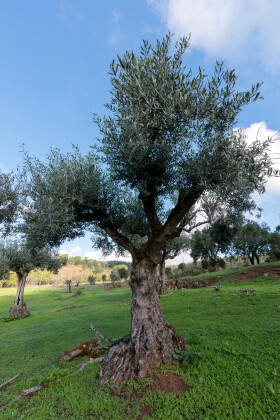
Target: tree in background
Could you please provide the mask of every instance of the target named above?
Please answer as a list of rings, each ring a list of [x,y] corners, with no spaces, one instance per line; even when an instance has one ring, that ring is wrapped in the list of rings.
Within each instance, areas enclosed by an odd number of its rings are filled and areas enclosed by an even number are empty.
[[[225,267],[225,263],[223,259],[219,257],[219,254],[224,254],[229,247],[236,232],[236,225],[232,224],[229,219],[218,219],[209,227],[202,230],[203,231],[196,230],[192,236],[190,243],[191,255],[195,264],[200,258],[201,260],[202,268],[206,269],[217,266],[223,268]]]
[[[274,232],[270,234],[270,238],[269,243],[270,246],[269,251],[274,255],[277,260],[280,260],[280,225],[276,226],[276,227]]]
[[[53,251],[49,248],[35,248],[26,242],[12,241],[14,242],[1,243],[0,248],[0,279],[8,277],[11,270],[16,273],[18,281],[18,285],[16,297],[13,305],[9,310],[11,316],[21,317],[29,314],[24,299],[24,290],[27,276],[32,270],[40,268],[41,269],[46,269],[55,273],[56,273],[63,263],[63,261],[59,256],[57,252]]]
[[[238,115],[246,105],[258,99],[260,85],[256,84],[247,92],[236,91],[236,71],[225,70],[222,63],[217,63],[213,73],[209,78],[199,67],[197,74],[183,66],[183,56],[189,45],[189,39],[184,37],[176,44],[174,54],[170,52],[172,36],[168,35],[154,47],[147,41],[143,41],[139,55],[128,51],[110,66],[112,99],[106,106],[110,114],[104,118],[94,117],[100,131],[100,146],[83,157],[77,149],[65,155],[54,149],[46,161],[41,162],[26,155],[25,165],[27,176],[24,186],[26,194],[30,195],[30,210],[25,213],[30,229],[35,222],[41,226],[36,232],[38,243],[47,241],[52,245],[61,244],[64,240],[82,236],[87,229],[93,233],[94,246],[130,253],[132,258],[130,285],[132,290],[131,329],[129,342],[122,341],[112,347],[102,363],[100,375],[102,385],[111,379],[115,385],[131,377],[144,377],[150,369],[171,361],[175,349],[186,350],[185,340],[164,318],[159,304],[156,269],[162,258],[162,251],[166,243],[180,236],[184,229],[186,216],[205,193],[216,193],[223,202],[246,187],[248,194],[255,190],[264,191],[265,176],[272,164],[267,153],[271,140],[262,142],[257,140],[248,145],[244,132],[235,129]]]
[[[110,279],[113,284],[120,281],[121,279],[121,278],[120,274],[118,270],[112,270],[110,274]]]
[[[185,235],[181,235],[181,236],[170,241],[166,242],[162,250],[161,256],[162,256],[159,266],[159,281],[158,288],[160,295],[168,286],[168,281],[166,275],[166,267],[165,267],[167,259],[173,259],[177,257],[180,253],[184,252],[189,249],[190,245],[190,238]]]
[[[92,275],[89,275],[88,277],[88,281],[90,285],[94,285],[96,281],[96,277]]]
[[[254,265],[256,260],[258,265],[260,262],[260,255],[265,255],[269,249],[270,235],[270,228],[264,223],[261,225],[254,221],[247,220],[246,223],[240,226],[233,240],[231,251],[234,255],[243,255],[248,257],[252,265]]]

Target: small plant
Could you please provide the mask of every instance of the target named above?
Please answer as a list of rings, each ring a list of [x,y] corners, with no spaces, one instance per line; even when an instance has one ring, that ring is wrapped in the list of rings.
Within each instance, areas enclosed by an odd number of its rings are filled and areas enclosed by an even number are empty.
[[[52,370],[46,375],[40,375],[36,381],[36,384],[39,385],[45,384],[53,382],[57,382],[63,377],[68,375],[69,373],[69,369],[67,368],[61,368],[59,367]]]
[[[176,349],[174,349],[174,353],[175,352],[173,356],[174,359],[179,361],[183,366],[187,366],[191,364],[196,363],[200,360],[200,353],[194,352],[189,352],[183,351]]]

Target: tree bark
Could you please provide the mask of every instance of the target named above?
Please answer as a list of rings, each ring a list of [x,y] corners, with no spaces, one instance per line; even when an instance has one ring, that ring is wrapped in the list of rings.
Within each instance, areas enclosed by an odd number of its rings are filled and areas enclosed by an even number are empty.
[[[16,297],[13,305],[9,310],[10,316],[22,317],[30,314],[28,310],[27,309],[24,299],[24,291],[26,279],[28,275],[28,273],[17,273],[18,281],[18,285]]]
[[[166,277],[165,269],[166,269],[165,263],[165,259],[163,259],[159,265],[159,279],[158,290],[159,294],[162,294],[168,287],[168,281]]]
[[[133,263],[130,280],[130,284],[132,291],[131,326],[130,338],[128,342],[121,342],[110,349],[102,364],[99,375],[101,380],[101,384],[105,384],[112,379],[115,386],[130,378],[145,377],[151,369],[155,369],[164,363],[171,363],[174,352],[174,348],[181,350],[187,350],[184,338],[177,333],[173,326],[164,320],[159,300],[157,287],[158,279],[156,273],[156,264],[147,259],[144,259]]]
[[[257,262],[257,264],[260,264],[260,260],[258,255],[256,253],[255,255]]]

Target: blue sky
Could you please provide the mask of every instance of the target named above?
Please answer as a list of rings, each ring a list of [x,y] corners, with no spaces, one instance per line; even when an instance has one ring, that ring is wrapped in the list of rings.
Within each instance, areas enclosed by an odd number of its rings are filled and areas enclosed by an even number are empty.
[[[245,89],[255,82],[264,82],[262,90],[264,100],[252,105],[241,114],[239,126],[248,130],[248,138],[254,138],[262,125],[260,136],[265,137],[280,129],[279,107],[280,89],[280,27],[278,21],[280,13],[280,2],[273,0],[229,0],[225,2],[218,0],[146,0],[135,1],[55,0],[42,1],[34,0],[1,0],[0,5],[1,64],[0,69],[0,142],[1,146],[0,167],[4,170],[14,169],[21,161],[20,145],[24,143],[27,150],[43,159],[50,147],[58,147],[63,151],[69,151],[72,143],[78,144],[82,152],[86,152],[98,133],[92,121],[92,110],[102,115],[105,111],[103,105],[109,98],[109,64],[117,54],[122,55],[126,49],[137,51],[143,38],[155,41],[163,36],[169,28],[177,36],[191,33],[191,47],[186,57],[186,65],[195,69],[200,65],[207,70],[212,68],[216,59],[223,59],[229,67],[236,68],[239,75],[238,88]],[[262,221],[266,221],[273,228],[280,223],[280,178],[268,181],[267,191],[262,197],[255,196],[257,202],[263,209]],[[87,237],[63,245],[62,249],[72,254],[100,258],[100,251],[92,250],[90,241]],[[273,153],[280,152],[279,140],[273,147]]]

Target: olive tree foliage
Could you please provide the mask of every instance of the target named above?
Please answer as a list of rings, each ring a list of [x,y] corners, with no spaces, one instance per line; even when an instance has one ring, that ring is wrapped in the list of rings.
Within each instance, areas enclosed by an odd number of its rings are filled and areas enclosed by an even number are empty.
[[[252,265],[254,265],[256,260],[259,265],[261,255],[265,255],[269,249],[269,245],[271,240],[271,235],[269,226],[264,223],[260,225],[256,221],[247,220],[244,224],[240,225],[236,235],[233,239],[231,250],[234,255],[243,255],[249,258]]]
[[[56,273],[63,264],[63,259],[60,258],[57,252],[52,250],[48,247],[42,248],[36,248],[32,246],[26,241],[14,240],[16,241],[8,241],[0,243],[0,279],[8,278],[10,270],[16,273],[18,280],[18,285],[17,294],[13,305],[10,309],[10,316],[23,316],[29,314],[24,299],[24,289],[27,276],[32,270],[39,269],[46,269]]]
[[[245,186],[248,192],[264,190],[265,176],[271,165],[268,153],[270,139],[247,144],[245,134],[240,130],[235,130],[239,114],[245,106],[258,99],[260,95],[260,85],[255,83],[249,91],[241,92],[236,88],[237,76],[234,70],[225,69],[222,63],[216,63],[213,74],[208,77],[200,67],[197,72],[187,69],[182,61],[190,40],[185,36],[171,49],[172,36],[168,34],[154,46],[144,40],[139,54],[128,51],[110,66],[111,84],[111,101],[106,105],[107,114],[104,118],[94,115],[94,122],[98,125],[100,132],[99,143],[84,157],[75,147],[72,153],[65,154],[53,149],[44,163],[27,155],[25,165],[27,176],[25,187],[30,197],[30,206],[24,216],[30,228],[35,223],[40,226],[36,231],[36,241],[46,240],[54,246],[84,234],[86,228],[93,233],[94,244],[108,249],[116,248],[130,253],[133,259],[130,283],[132,289],[131,334],[129,343],[122,342],[112,348],[102,363],[100,374],[102,384],[113,378],[114,385],[130,377],[143,376],[151,369],[172,360],[173,348],[185,350],[185,342],[173,327],[164,320],[158,299],[156,266],[161,262],[163,248],[166,243],[180,236],[186,224],[184,219],[202,196],[208,193],[218,194],[222,202]]]
[[[11,233],[12,228],[14,225],[24,204],[24,199],[20,192],[20,187],[13,173],[4,173],[0,172],[0,233],[3,237]]]

